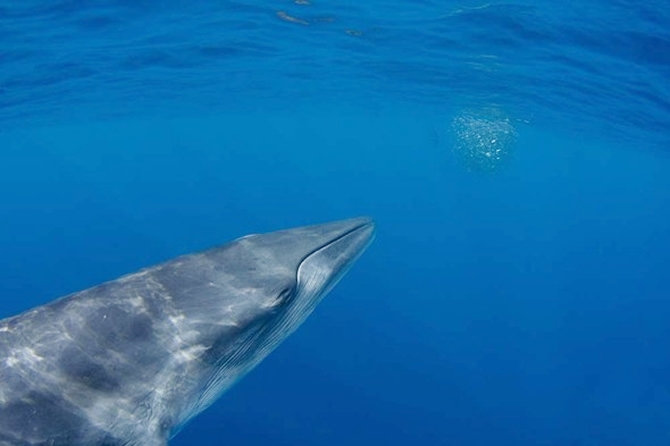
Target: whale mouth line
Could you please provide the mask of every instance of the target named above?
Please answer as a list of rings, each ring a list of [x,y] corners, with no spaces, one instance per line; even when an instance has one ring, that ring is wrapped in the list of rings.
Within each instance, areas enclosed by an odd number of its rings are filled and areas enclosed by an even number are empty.
[[[335,244],[353,234],[359,231],[367,229],[371,229],[374,227],[374,223],[372,219],[364,219],[360,223],[320,246],[316,248],[303,257],[298,265],[301,265],[308,259],[314,255]]]
[[[346,272],[349,268],[363,253],[373,240],[375,225],[373,219],[365,218],[314,250],[302,259],[296,271],[296,282],[303,292],[307,289],[320,290],[318,295],[313,296],[313,305],[319,302],[319,297],[327,294]],[[332,249],[333,253],[328,252]]]

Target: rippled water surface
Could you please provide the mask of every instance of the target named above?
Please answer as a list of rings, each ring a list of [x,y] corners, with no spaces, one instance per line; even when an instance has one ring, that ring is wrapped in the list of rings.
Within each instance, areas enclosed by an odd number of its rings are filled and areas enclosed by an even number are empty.
[[[666,143],[670,119],[670,45],[668,7],[662,2],[634,2],[626,1],[501,3],[408,1],[336,2],[319,1],[251,2],[216,1],[210,2],[93,2],[55,1],[3,2],[0,7],[0,111],[4,121],[61,118],[75,115],[129,113],[158,107],[230,110],[243,106],[275,106],[274,102],[346,100],[362,103],[403,101],[446,108],[464,106],[501,106],[514,118],[553,121],[592,132],[613,133],[662,145]]]

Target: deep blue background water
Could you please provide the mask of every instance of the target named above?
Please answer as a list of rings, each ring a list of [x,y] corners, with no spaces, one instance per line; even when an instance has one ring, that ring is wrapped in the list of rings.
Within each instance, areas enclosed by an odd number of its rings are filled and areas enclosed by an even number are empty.
[[[670,444],[670,311],[668,275],[670,264],[670,7],[660,1],[529,2],[503,3],[409,1],[333,2],[131,1],[0,1],[0,318],[170,257],[218,244],[241,235],[359,215],[372,215],[378,223],[378,239],[303,327],[254,371],[173,440],[178,446],[227,444],[330,445],[352,444],[650,446]]]

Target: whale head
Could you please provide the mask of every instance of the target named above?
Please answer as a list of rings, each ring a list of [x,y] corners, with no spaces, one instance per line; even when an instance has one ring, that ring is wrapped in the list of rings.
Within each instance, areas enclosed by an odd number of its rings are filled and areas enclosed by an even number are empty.
[[[374,223],[368,218],[352,219],[261,234],[248,235],[225,245],[202,253],[179,258],[153,273],[171,298],[175,312],[181,316],[179,333],[189,333],[190,339],[184,345],[183,351],[189,351],[200,366],[199,393],[175,420],[176,431],[187,421],[208,406],[233,384],[257,364],[299,326],[368,246],[374,236]]]

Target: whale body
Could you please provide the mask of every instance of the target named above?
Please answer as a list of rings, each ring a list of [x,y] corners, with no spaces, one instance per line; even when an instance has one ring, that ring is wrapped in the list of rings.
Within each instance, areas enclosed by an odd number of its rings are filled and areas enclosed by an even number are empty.
[[[244,237],[219,247],[174,259],[73,294],[0,321],[0,446],[161,446],[259,362],[298,327],[371,242],[375,226],[369,218],[358,218]]]

